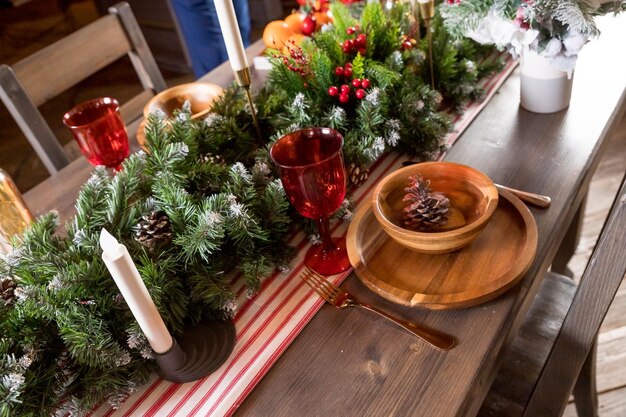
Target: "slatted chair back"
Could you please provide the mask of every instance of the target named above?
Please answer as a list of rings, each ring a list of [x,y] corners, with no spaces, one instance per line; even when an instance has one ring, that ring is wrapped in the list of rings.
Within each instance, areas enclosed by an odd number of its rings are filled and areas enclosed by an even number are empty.
[[[143,106],[153,96],[167,87],[128,3],[122,2],[109,8],[109,14],[22,60],[12,66],[0,65],[0,97],[50,173],[55,173],[70,162],[66,153],[39,111],[38,107],[124,56],[128,55],[144,89],[141,93],[121,105],[122,116],[127,123],[141,116]]]
[[[622,281],[626,276],[626,175],[578,286],[569,278],[549,273],[542,286],[517,337],[503,358],[502,366],[478,415],[482,417],[556,417],[562,415],[572,393],[575,401],[578,417],[597,417],[598,403],[595,380],[596,341],[599,330]]]

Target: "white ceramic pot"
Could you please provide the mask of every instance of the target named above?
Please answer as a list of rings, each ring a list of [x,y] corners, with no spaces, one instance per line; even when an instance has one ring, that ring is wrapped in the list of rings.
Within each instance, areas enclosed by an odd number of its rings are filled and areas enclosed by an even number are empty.
[[[567,73],[559,70],[550,64],[549,60],[541,56],[534,51],[525,48],[522,55],[520,65],[521,85],[520,98],[521,106],[530,111],[538,113],[551,113],[560,111],[568,107],[571,95],[573,80],[573,73],[569,78]]]

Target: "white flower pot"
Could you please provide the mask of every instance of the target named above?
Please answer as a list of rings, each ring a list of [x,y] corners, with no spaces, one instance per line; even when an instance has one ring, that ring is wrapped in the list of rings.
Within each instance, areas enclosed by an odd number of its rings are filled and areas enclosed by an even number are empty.
[[[521,81],[520,101],[522,107],[530,111],[538,113],[550,113],[557,112],[566,108],[569,104],[571,95],[573,80],[573,73],[568,78],[568,73],[557,69],[550,64],[549,60],[541,56],[534,51],[526,47],[522,54],[520,67]]]

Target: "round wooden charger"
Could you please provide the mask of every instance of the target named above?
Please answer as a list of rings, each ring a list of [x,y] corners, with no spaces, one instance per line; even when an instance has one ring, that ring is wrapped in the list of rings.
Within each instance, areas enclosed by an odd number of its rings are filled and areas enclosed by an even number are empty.
[[[362,208],[353,219],[347,234],[347,245],[349,257],[357,275],[365,285],[383,297],[399,304],[432,309],[452,309],[470,307],[494,298],[513,286],[527,271],[535,256],[538,238],[536,223],[528,208],[516,197],[506,191],[501,191],[497,210],[482,233],[469,245],[453,253],[438,255],[422,254],[403,247],[387,235],[377,221],[369,205]]]

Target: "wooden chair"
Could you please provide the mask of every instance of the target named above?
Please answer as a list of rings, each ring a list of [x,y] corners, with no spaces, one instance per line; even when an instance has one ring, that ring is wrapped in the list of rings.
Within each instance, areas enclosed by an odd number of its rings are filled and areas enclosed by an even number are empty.
[[[49,172],[53,174],[69,163],[68,156],[39,111],[37,107],[127,54],[136,71],[144,90],[139,94],[121,106],[122,115],[127,123],[141,116],[143,106],[152,96],[166,88],[165,82],[140,30],[128,3],[122,2],[109,8],[109,14],[11,66],[0,65],[0,97],[10,112]]]
[[[543,417],[561,416],[572,393],[579,417],[597,417],[597,396],[595,382],[595,363],[597,334],[615,295],[626,273],[626,176],[578,286],[571,279],[552,273],[548,274],[518,335],[504,356],[502,366],[478,415],[482,417],[508,416]]]

